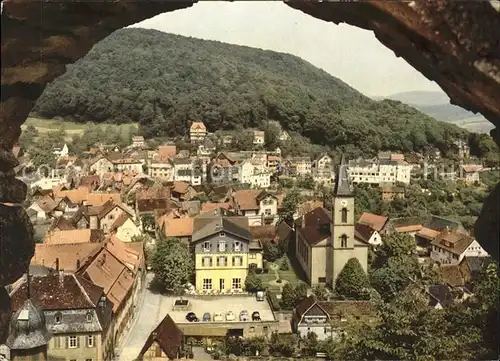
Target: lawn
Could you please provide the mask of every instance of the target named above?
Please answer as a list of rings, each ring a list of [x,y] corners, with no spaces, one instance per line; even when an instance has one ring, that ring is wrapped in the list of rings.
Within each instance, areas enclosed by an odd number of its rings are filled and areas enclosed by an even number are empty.
[[[23,130],[30,125],[34,126],[40,133],[45,133],[57,131],[63,128],[66,132],[68,136],[66,140],[70,140],[72,136],[82,134],[87,129],[91,127],[105,127],[114,131],[123,132],[127,132],[131,127],[134,134],[137,130],[138,124],[134,123],[122,124],[109,124],[103,123],[97,124],[92,122],[78,123],[64,120],[50,119],[45,119],[29,116],[22,126]]]
[[[275,281],[277,278],[277,274],[280,279],[285,280],[295,286],[301,282],[302,280],[298,273],[294,268],[291,262],[288,260],[289,265],[290,265],[288,270],[280,270],[279,268],[281,264],[283,259],[288,259],[287,255],[273,262],[268,262],[269,272],[259,275],[263,283],[264,287],[270,290],[280,291],[279,286],[275,283],[270,284],[271,281]]]

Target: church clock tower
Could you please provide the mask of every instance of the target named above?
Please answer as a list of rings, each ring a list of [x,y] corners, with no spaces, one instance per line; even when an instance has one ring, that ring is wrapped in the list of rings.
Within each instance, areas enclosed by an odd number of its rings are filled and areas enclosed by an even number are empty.
[[[357,244],[360,242],[355,240],[354,199],[353,192],[347,174],[347,168],[344,157],[342,157],[333,191],[331,222],[331,239],[329,243],[330,248],[328,252],[330,256],[328,262],[331,263],[328,268],[330,271],[327,277],[327,282],[334,286],[337,277],[349,259],[354,258],[358,258],[361,264],[366,266],[367,260],[358,250]]]

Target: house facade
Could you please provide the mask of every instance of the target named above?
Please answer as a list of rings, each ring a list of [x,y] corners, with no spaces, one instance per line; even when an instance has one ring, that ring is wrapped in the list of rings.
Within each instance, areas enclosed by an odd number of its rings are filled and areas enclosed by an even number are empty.
[[[90,163],[90,172],[96,174],[100,176],[102,176],[104,173],[113,171],[114,167],[113,163],[108,159],[104,157],[100,157]]]
[[[151,162],[148,166],[147,172],[150,177],[154,178],[158,178],[167,181],[174,181],[174,167],[171,161],[168,159],[164,161],[155,161]]]
[[[348,172],[350,179],[353,184],[364,183],[379,185],[385,183],[394,183],[399,182],[409,184],[410,182],[412,166],[402,160],[383,159],[371,161],[359,160],[349,161],[349,165]]]
[[[203,142],[207,134],[207,130],[203,122],[193,122],[190,128],[190,142],[193,143],[198,143]]]
[[[232,216],[230,212],[224,209],[219,209],[194,217],[192,244],[195,257],[196,290],[205,293],[235,293],[242,292],[245,287],[244,283],[247,275],[250,263],[255,263],[257,267],[262,268],[262,248],[252,242],[252,237],[248,227],[248,220],[244,217]]]
[[[439,234],[432,242],[430,255],[431,259],[441,264],[450,265],[454,265],[458,264],[466,257],[487,257],[488,255],[477,241],[466,233],[455,230],[451,230],[448,228]]]
[[[45,317],[47,329],[52,333],[52,337],[48,344],[47,354],[48,360],[69,361],[77,359],[99,361],[112,360],[114,353],[112,314],[112,305],[104,294],[103,289],[73,274],[65,274],[60,271],[43,276],[30,276],[30,295],[40,306],[43,310]],[[26,277],[11,293],[12,302],[14,309],[27,299],[27,282]]]
[[[348,322],[357,319],[365,319],[370,322],[375,316],[374,308],[370,301],[317,301],[314,296],[311,296],[301,301],[294,310],[292,321],[292,329],[302,338],[306,338],[310,332],[316,334],[317,338],[322,341],[332,338],[336,339],[344,333]]]

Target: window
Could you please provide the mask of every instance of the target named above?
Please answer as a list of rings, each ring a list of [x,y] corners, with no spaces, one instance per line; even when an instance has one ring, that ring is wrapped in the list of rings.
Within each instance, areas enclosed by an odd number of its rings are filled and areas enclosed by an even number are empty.
[[[319,277],[318,279],[318,283],[326,283],[326,277]]]
[[[224,290],[225,286],[225,280],[221,278],[220,280],[219,278],[219,287],[221,291]]]
[[[212,265],[212,257],[203,257],[202,262],[203,266],[206,267],[211,267]]]
[[[221,237],[225,237],[225,232],[220,232],[219,235]]]
[[[113,220],[114,217],[111,213],[108,218],[110,219],[108,220]]]
[[[249,256],[250,259],[256,259],[257,257],[258,256],[254,253],[250,253]]]
[[[268,326],[263,326],[263,332],[266,333],[268,332]]]
[[[251,332],[249,333],[254,333],[255,331],[255,327],[250,327],[249,331]]]
[[[87,338],[87,347],[92,348],[90,347],[94,347],[94,336],[92,335],[88,335]]]
[[[203,250],[203,252],[210,252],[211,248],[211,243],[207,241],[205,242],[204,242],[202,246]]]
[[[345,235],[340,236],[340,244],[342,248],[346,248],[347,246],[347,237],[348,239],[347,235],[343,234]]]
[[[68,339],[68,347],[71,348],[78,348],[78,340],[77,336],[69,336]]]
[[[232,262],[233,266],[241,266],[242,264],[242,257],[238,256],[234,256],[232,259]]]
[[[226,250],[226,241],[219,241],[218,244],[218,248],[219,252],[225,252]],[[223,234],[223,232],[220,233]]]
[[[86,321],[88,322],[92,322],[93,317],[91,313],[88,313],[86,316]]]
[[[87,359],[84,361],[94,361],[91,359]]]
[[[266,216],[270,216],[271,214],[271,209],[265,209],[265,214]]]
[[[235,241],[233,245],[233,250],[237,252],[240,252],[241,248],[241,243],[239,241]]]
[[[212,279],[203,279],[203,290],[211,290],[212,288]]]
[[[232,288],[235,289],[241,289],[241,278],[233,278],[232,281]]]
[[[224,257],[217,257],[217,266],[226,266],[227,264],[227,257],[223,256]]]
[[[61,322],[61,320],[62,316],[60,312],[57,312],[54,316],[54,323],[56,324],[60,324]]]
[[[348,212],[347,208],[342,208],[341,213],[341,219],[342,223],[347,223],[347,218]]]

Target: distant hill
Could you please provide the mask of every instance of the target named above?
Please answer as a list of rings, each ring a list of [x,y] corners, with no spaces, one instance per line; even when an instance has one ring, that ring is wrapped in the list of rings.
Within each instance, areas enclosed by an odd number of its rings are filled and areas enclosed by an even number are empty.
[[[419,151],[430,146],[445,148],[453,138],[464,136],[466,132],[458,127],[438,121],[403,103],[391,100],[375,101],[365,96],[342,81],[298,57],[283,53],[169,34],[154,30],[131,28],[117,31],[96,45],[86,56],[69,67],[66,73],[47,86],[34,109],[34,113],[45,118],[61,117],[80,122],[90,121],[118,123],[139,122],[141,133],[148,137],[186,135],[192,120],[203,120],[210,131],[257,127],[263,127],[268,120],[276,120],[286,129],[303,135],[313,143],[367,155],[383,149],[407,151]]]
[[[414,107],[428,115],[438,120],[446,121],[462,127],[470,131],[487,133],[495,127],[480,114],[475,114],[460,107],[449,103],[449,98],[444,92],[422,91],[412,91],[399,93],[386,97],[373,97],[378,100],[385,99],[390,99],[400,101]]]

